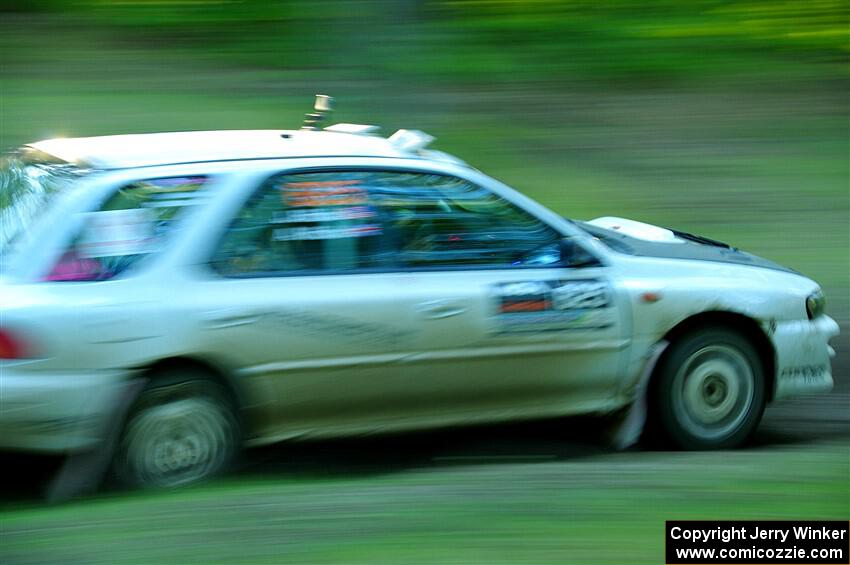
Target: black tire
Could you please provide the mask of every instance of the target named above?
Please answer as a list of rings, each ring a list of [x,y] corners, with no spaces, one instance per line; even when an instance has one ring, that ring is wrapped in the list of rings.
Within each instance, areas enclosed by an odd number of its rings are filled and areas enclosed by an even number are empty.
[[[677,447],[689,450],[703,450],[732,448],[740,445],[750,437],[760,422],[766,403],[764,368],[758,353],[747,338],[733,330],[715,327],[703,329],[686,334],[672,343],[662,359],[650,390],[650,417],[653,424],[650,429],[658,432]]]
[[[157,375],[139,396],[127,418],[118,443],[113,464],[116,477],[121,484],[135,488],[170,488],[198,482],[212,477],[228,468],[233,461],[238,450],[240,434],[235,406],[223,388],[200,372],[188,371],[178,371]]]

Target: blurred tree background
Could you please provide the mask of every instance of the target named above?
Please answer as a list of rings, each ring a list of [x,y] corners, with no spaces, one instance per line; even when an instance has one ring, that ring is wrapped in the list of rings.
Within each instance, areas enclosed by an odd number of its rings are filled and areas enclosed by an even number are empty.
[[[709,235],[786,263],[824,282],[838,317],[848,319],[848,199],[848,70],[850,2],[843,0],[776,1],[580,0],[296,0],[285,2],[254,0],[0,0],[0,146],[6,149],[38,138],[168,130],[298,127],[316,91],[338,98],[337,120],[381,124],[387,135],[399,127],[421,128],[437,136],[437,147],[454,153],[565,214],[579,218],[618,214]]]

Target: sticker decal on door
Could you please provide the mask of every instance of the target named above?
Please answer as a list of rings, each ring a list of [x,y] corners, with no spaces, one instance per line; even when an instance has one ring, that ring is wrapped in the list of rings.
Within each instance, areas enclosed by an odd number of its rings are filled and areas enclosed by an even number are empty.
[[[501,283],[494,285],[495,309],[495,332],[500,333],[515,333],[575,330],[592,330],[610,327],[614,322],[614,310],[612,306],[610,286],[602,279],[584,279],[582,280],[556,280]]]

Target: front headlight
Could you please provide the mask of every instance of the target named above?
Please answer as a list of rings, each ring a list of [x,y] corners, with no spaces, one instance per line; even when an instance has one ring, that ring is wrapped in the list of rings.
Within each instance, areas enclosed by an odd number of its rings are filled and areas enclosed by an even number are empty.
[[[826,300],[822,290],[819,289],[807,297],[806,302],[806,310],[809,319],[813,319],[823,314],[825,310],[825,306]]]

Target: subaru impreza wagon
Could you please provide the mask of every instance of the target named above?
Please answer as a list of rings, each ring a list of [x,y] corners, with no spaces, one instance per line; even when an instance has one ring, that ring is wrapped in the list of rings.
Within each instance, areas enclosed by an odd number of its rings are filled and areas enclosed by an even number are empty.
[[[728,448],[742,443],[757,427],[767,402],[832,388],[829,339],[838,333],[838,325],[824,313],[824,296],[816,283],[790,269],[707,238],[616,217],[571,222],[450,155],[429,148],[430,136],[405,129],[386,139],[369,126],[342,124],[319,129],[316,116],[304,129],[165,133],[46,140],[25,146],[4,161],[0,189],[2,264],[0,283],[0,448],[76,454],[112,442],[110,459],[118,477],[134,485],[170,486],[195,481],[220,471],[242,447],[306,437],[333,436],[581,414],[613,414],[642,402],[653,432],[686,449]]]

